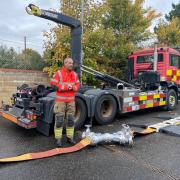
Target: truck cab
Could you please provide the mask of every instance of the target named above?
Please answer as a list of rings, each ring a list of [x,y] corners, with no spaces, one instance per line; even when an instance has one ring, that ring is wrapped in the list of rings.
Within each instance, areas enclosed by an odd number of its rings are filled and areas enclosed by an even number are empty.
[[[161,82],[162,81],[166,81],[175,82],[180,88],[180,52],[172,48],[164,47],[157,49],[157,72],[159,73]],[[151,71],[153,71],[154,61],[154,50],[153,48],[151,49],[146,49],[137,51],[131,54],[128,58],[128,74],[129,72],[128,80],[131,81],[139,78],[137,77],[144,72]]]

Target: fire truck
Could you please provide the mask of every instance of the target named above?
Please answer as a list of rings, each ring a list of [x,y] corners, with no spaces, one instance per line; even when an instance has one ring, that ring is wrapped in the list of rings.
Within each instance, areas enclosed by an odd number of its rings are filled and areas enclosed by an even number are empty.
[[[124,113],[151,108],[161,107],[167,110],[174,110],[178,102],[178,87],[174,79],[178,80],[179,72],[178,70],[175,75],[174,56],[170,61],[170,65],[168,60],[164,60],[168,58],[168,52],[170,56],[179,54],[171,49],[155,49],[154,54],[154,65],[149,59],[153,55],[153,51],[138,52],[132,54],[129,58],[129,71],[131,72],[130,81],[126,82],[122,80],[97,71],[86,66],[82,65],[81,54],[81,43],[82,29],[80,21],[71,17],[55,12],[41,9],[31,3],[26,9],[29,14],[61,24],[70,27],[71,31],[71,47],[72,57],[74,61],[74,69],[80,76],[81,72],[88,73],[89,76],[93,76],[98,80],[105,82],[106,83],[98,88],[94,88],[90,86],[81,86],[76,96],[76,127],[77,129],[81,127],[85,124],[91,124],[94,120],[101,125],[104,125],[112,122],[118,113],[122,114]],[[12,108],[5,108],[1,111],[1,115],[6,119],[24,128],[29,129],[36,128],[36,130],[47,136],[52,133],[54,124],[54,115],[53,110],[55,97],[55,93],[51,87],[46,87],[43,85],[37,85],[33,87],[24,84],[23,86],[17,88],[17,92],[12,97]],[[174,81],[161,81],[162,78],[167,78],[171,77]],[[164,66],[166,66],[168,71],[164,72]],[[153,65],[154,70],[151,69]]]
[[[151,71],[155,71],[159,73],[160,77],[160,81],[165,83],[172,82],[176,83],[176,84],[178,88],[178,93],[180,90],[180,53],[180,49],[179,47],[175,48],[165,47],[159,47],[157,50],[155,46],[154,50],[153,48],[149,49],[145,49],[137,51],[131,54],[128,59],[128,81],[130,82],[137,81],[140,76],[143,72]],[[157,59],[156,61],[153,59]]]

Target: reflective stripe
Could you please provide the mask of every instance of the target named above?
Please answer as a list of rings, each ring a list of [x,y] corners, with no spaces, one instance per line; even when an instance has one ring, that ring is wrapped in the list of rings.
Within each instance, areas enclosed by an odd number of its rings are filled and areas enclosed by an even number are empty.
[[[153,106],[153,102],[150,102],[146,104],[146,108],[154,107]]]
[[[176,75],[176,76],[180,76],[180,70],[177,70]]]
[[[58,80],[54,79],[52,79],[51,82],[59,83],[58,82]]]
[[[60,84],[65,85],[73,84],[72,85],[75,83],[71,82],[65,82]]]
[[[62,87],[62,91],[65,91],[65,88],[63,84]]]
[[[173,76],[172,81],[176,81],[177,79],[177,77],[175,76]]]
[[[56,96],[57,99],[68,100],[74,100],[76,98],[74,96],[70,97],[60,96]]]
[[[160,94],[154,94],[153,98],[156,99],[160,98]]]
[[[132,100],[132,97],[128,97],[123,99],[124,101],[124,103],[132,102],[133,98]]]
[[[74,127],[67,127],[66,129],[66,133],[68,138],[73,138],[74,134]]]
[[[81,82],[77,79],[77,73],[76,73],[73,71],[75,79],[75,81],[73,82],[63,82],[62,75],[61,71],[59,70],[58,69],[59,80],[60,78],[59,84],[74,84],[74,82],[77,83]]]
[[[59,80],[60,78],[60,83],[64,82],[62,80],[62,74],[60,70],[58,70]]]
[[[77,76],[75,72],[74,73],[74,77],[76,83],[77,77]]]
[[[166,105],[166,101],[160,101],[159,104],[161,106]]]
[[[64,129],[60,128],[56,128],[54,129],[55,139],[63,138],[62,137],[62,130]]]
[[[139,109],[139,105],[136,105],[132,106],[132,111],[140,110]]]
[[[77,73],[74,72],[75,79],[75,83],[79,83],[81,81],[79,81]]]
[[[167,70],[166,73],[167,76],[171,76],[172,74],[172,70]]]
[[[147,96],[140,96],[139,99],[140,101],[145,100],[147,100]]]

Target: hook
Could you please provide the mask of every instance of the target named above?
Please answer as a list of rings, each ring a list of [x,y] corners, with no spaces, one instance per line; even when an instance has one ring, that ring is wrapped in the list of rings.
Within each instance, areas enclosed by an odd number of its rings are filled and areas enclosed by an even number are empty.
[[[32,15],[41,16],[42,14],[41,9],[40,11],[39,7],[38,7],[33,4],[29,4],[26,8],[26,12],[30,15]]]

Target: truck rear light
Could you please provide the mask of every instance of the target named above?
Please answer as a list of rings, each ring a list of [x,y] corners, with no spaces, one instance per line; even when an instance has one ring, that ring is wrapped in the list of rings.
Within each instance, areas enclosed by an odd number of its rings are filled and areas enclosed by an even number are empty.
[[[26,113],[26,118],[32,121],[36,120],[37,116],[34,112],[27,110]]]
[[[37,117],[36,114],[33,114],[33,120],[36,120]]]

